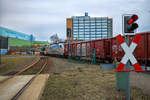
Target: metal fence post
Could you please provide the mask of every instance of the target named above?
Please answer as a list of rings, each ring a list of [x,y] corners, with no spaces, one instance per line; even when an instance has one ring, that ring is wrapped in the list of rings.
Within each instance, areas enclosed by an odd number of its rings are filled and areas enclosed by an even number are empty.
[[[79,59],[80,63],[82,63],[81,58],[82,54],[82,50],[80,46],[80,54]]]
[[[90,63],[95,64],[96,62],[96,52],[94,47],[93,49],[93,51],[92,62]]]

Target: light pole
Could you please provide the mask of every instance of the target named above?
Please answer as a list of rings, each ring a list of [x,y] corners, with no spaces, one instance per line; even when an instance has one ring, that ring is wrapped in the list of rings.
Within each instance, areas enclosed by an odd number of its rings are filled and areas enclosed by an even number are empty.
[[[31,44],[30,49],[31,55],[33,53],[32,46],[33,35],[32,34],[30,40]]]
[[[71,38],[70,40],[71,36],[71,29],[68,29],[69,41],[69,45],[68,50],[69,48],[69,59],[71,56],[71,50],[70,46]]]
[[[1,42],[2,42],[0,38],[0,65],[1,63],[1,47],[2,49],[1,45],[2,47]]]

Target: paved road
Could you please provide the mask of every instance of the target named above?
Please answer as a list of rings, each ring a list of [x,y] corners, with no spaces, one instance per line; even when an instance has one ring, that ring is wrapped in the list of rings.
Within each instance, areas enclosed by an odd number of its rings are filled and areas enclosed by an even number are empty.
[[[132,86],[135,86],[143,90],[144,93],[150,95],[150,74],[141,73],[131,72],[130,77],[130,81]]]
[[[34,76],[32,75],[28,76],[16,76],[13,78],[9,80],[5,81],[5,82],[0,84],[0,100],[10,100],[23,86]],[[1,79],[3,79],[2,75],[0,78]]]

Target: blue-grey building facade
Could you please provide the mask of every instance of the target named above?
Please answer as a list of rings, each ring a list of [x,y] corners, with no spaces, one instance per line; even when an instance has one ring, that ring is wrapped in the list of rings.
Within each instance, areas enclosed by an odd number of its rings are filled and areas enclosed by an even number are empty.
[[[29,35],[19,32],[14,31],[3,27],[0,27],[0,36],[9,37],[15,38],[19,39],[28,40],[34,41],[35,39],[36,38],[32,35]]]
[[[72,28],[70,28],[72,32],[72,40],[82,40],[86,41],[91,40],[99,39],[111,37],[113,36],[113,27],[112,22],[113,24],[112,18],[104,17],[92,17],[88,16],[88,13],[85,13],[85,16],[73,16],[72,19]]]

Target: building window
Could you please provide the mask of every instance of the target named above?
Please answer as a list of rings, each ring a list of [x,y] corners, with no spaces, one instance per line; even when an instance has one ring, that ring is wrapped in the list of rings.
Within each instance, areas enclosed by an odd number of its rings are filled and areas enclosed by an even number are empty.
[[[79,31],[79,34],[84,34],[84,31]]]
[[[78,24],[73,24],[73,26],[78,27]]]
[[[90,29],[92,30],[90,31],[95,32],[95,29],[93,28]]]
[[[83,18],[79,18],[79,21],[83,21],[84,19]]]
[[[73,37],[77,38],[79,36],[76,34],[74,34]]]
[[[89,26],[91,24],[89,23],[85,23],[85,26]]]
[[[106,26],[102,26],[102,28],[106,28],[105,29],[109,27]]]
[[[105,26],[103,25],[107,26],[107,23],[102,23],[102,26]]]
[[[96,28],[96,26],[94,25],[92,26],[90,27],[92,28]]]

